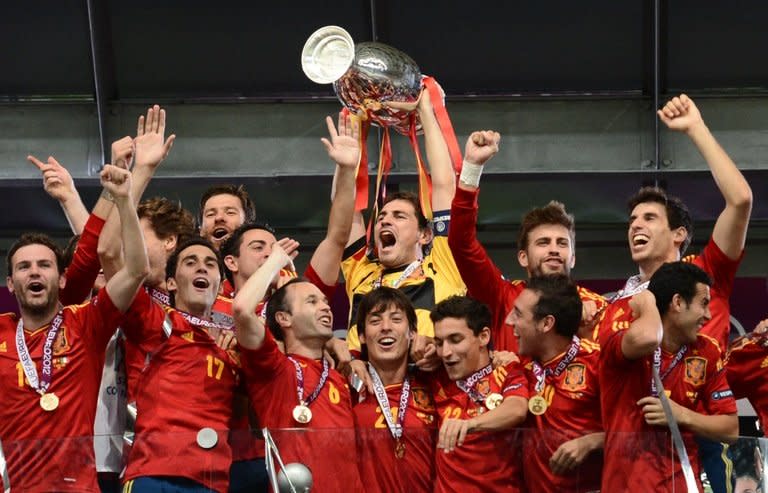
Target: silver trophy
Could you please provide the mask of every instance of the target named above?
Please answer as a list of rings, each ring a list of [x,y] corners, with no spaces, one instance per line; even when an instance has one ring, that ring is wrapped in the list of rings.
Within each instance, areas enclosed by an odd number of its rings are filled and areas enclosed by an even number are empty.
[[[284,464],[276,444],[267,428],[263,428],[262,432],[265,442],[265,460],[267,472],[273,491],[277,493],[309,493],[313,485],[313,479],[311,471],[308,467],[300,463],[292,463]],[[276,466],[275,461],[280,468],[280,472],[276,472]]]
[[[326,26],[313,33],[306,42],[302,52],[302,69],[311,80],[321,84],[332,83],[336,94],[342,103],[351,111],[356,113],[362,110],[378,125],[394,128],[398,132],[408,135],[412,117],[418,131],[421,127],[416,113],[383,107],[381,103],[389,101],[414,102],[418,99],[422,86],[422,75],[416,63],[406,54],[386,44],[374,42],[366,42],[355,44],[347,31],[337,26]]]

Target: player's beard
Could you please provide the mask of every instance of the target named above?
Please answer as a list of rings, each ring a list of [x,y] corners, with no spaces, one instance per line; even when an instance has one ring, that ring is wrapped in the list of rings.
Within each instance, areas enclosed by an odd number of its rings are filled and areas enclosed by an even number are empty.
[[[30,291],[21,289],[22,295],[17,300],[22,311],[37,316],[41,316],[47,314],[57,306],[58,302],[58,290],[52,286],[47,286],[47,295],[45,299],[30,299],[29,295]]]

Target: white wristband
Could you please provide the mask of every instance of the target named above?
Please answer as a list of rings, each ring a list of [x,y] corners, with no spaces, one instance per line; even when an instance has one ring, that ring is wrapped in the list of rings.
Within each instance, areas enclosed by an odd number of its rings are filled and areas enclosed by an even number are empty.
[[[470,163],[465,160],[464,159],[460,176],[460,182],[465,185],[475,187],[479,187],[480,180],[484,166]]]

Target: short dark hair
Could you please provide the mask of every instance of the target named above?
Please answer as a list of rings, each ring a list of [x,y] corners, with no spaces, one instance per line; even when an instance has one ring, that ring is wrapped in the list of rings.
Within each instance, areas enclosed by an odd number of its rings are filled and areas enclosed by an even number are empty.
[[[414,192],[406,191],[399,191],[388,194],[384,199],[381,206],[382,208],[389,203],[398,200],[402,200],[408,202],[413,206],[416,217],[417,217],[419,230],[422,230],[429,227],[429,222],[422,212],[419,197]]]
[[[186,237],[195,236],[195,219],[191,212],[183,208],[180,202],[175,202],[163,197],[155,197],[142,201],[137,208],[137,215],[139,219],[146,218],[149,222],[157,237],[161,239],[166,239],[175,234],[179,243]]]
[[[454,295],[445,299],[437,304],[430,313],[430,318],[434,324],[446,318],[453,318],[465,320],[468,326],[476,336],[486,327],[491,327],[491,322],[492,318],[490,310],[486,305],[470,297]]]
[[[225,241],[221,246],[220,253],[222,259],[227,256],[231,255],[236,258],[239,258],[239,253],[242,242],[242,238],[245,233],[251,230],[257,229],[266,231],[274,235],[276,234],[274,229],[266,223],[256,222],[246,222],[237,228]],[[225,268],[225,274],[230,283],[234,283],[234,276],[229,270]]]
[[[62,251],[62,265],[65,271],[72,261],[78,245],[81,235],[77,234],[71,237]]]
[[[557,334],[571,339],[578,331],[582,316],[582,302],[576,285],[567,275],[561,274],[549,274],[551,275],[534,276],[529,279],[526,288],[540,295],[533,312],[534,319],[538,321],[549,315],[555,317],[555,330]]]
[[[655,296],[657,308],[662,316],[668,312],[670,303],[675,294],[679,294],[687,304],[691,303],[696,293],[696,285],[700,283],[711,287],[711,279],[703,270],[694,264],[680,261],[663,264],[651,277],[648,288]]]
[[[256,218],[255,206],[248,193],[244,185],[236,185],[229,184],[225,185],[215,185],[208,188],[202,195],[199,205],[199,222],[201,226],[202,224],[205,204],[212,196],[228,194],[237,197],[240,201],[245,217],[245,222],[253,222]]]
[[[401,290],[385,286],[382,286],[371,291],[362,297],[358,306],[357,313],[356,328],[359,335],[364,332],[365,323],[368,315],[381,313],[391,306],[401,310],[405,313],[411,331],[417,331],[418,320],[415,310],[411,301]]]
[[[180,254],[186,249],[192,246],[200,245],[210,249],[214,254],[216,258],[221,278],[224,279],[224,268],[223,263],[219,254],[216,250],[211,242],[204,238],[195,236],[188,237],[179,243],[174,251],[170,256],[166,264],[166,280],[172,277],[175,278]],[[172,292],[170,293],[171,305],[175,307],[175,294]]]
[[[310,283],[309,279],[302,277],[298,277],[290,280],[274,292],[269,298],[267,302],[266,317],[266,325],[276,340],[280,341],[284,341],[285,334],[282,328],[276,319],[276,314],[281,311],[290,313],[290,305],[288,297],[288,290],[289,286],[299,283]]]
[[[6,259],[6,266],[9,277],[13,273],[12,256],[21,248],[30,245],[39,244],[49,248],[54,253],[58,270],[60,275],[64,272],[63,256],[60,247],[47,235],[40,233],[23,233],[16,242],[13,243],[8,252]]]
[[[651,202],[659,203],[665,207],[668,222],[671,231],[681,227],[685,228],[687,235],[679,248],[681,258],[692,241],[694,231],[693,226],[693,222],[688,208],[682,200],[676,196],[670,195],[663,189],[658,187],[643,187],[629,199],[627,205],[630,216],[633,211],[639,204]]]
[[[554,224],[563,226],[568,230],[572,245],[572,248],[575,247],[575,220],[573,215],[567,212],[563,203],[554,200],[542,207],[533,208],[523,216],[518,236],[518,250],[526,250],[528,246],[530,232],[538,226]]]

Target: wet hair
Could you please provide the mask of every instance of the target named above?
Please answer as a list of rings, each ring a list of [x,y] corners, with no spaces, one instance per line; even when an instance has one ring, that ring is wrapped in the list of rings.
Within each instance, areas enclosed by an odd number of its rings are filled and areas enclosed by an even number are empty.
[[[137,214],[139,219],[146,218],[149,222],[158,239],[166,239],[174,235],[177,237],[177,241],[180,242],[185,238],[195,235],[195,221],[192,213],[183,208],[180,202],[175,202],[162,197],[155,197],[141,202],[137,208]]]
[[[685,228],[687,234],[679,248],[680,256],[682,257],[692,241],[694,231],[693,226],[693,222],[688,208],[679,197],[666,194],[666,191],[658,187],[643,187],[628,200],[627,205],[629,216],[639,204],[652,202],[661,204],[665,207],[668,223],[671,231],[681,227]]]
[[[39,233],[23,233],[17,241],[13,243],[8,252],[6,259],[6,266],[8,275],[11,276],[13,271],[12,258],[15,253],[21,248],[30,245],[39,244],[49,248],[54,253],[59,274],[63,273],[65,267],[62,252],[58,245],[47,235]]]
[[[534,319],[538,321],[549,315],[555,317],[555,330],[557,334],[571,339],[578,331],[582,316],[582,303],[576,284],[565,274],[552,274],[540,276],[534,276],[528,280],[526,288],[538,294],[539,299],[533,311]]]
[[[518,236],[518,250],[522,251],[528,249],[529,240],[529,236],[532,230],[541,225],[561,225],[567,229],[571,240],[572,248],[575,246],[575,221],[573,216],[567,212],[563,203],[554,200],[542,207],[533,208],[523,216]]]
[[[175,278],[177,270],[180,254],[186,249],[192,246],[199,245],[206,247],[212,251],[216,259],[220,275],[223,280],[224,273],[224,267],[220,256],[211,242],[204,238],[195,236],[184,239],[181,243],[179,243],[174,251],[170,256],[166,264],[166,279]],[[175,293],[170,292],[171,305],[175,307]]]
[[[227,239],[221,246],[220,253],[222,259],[231,254],[234,258],[239,258],[243,235],[250,230],[263,230],[275,235],[275,231],[272,227],[265,223],[255,222],[246,222],[237,228]],[[229,270],[225,268],[225,274],[230,283],[234,283],[234,276]]]
[[[708,275],[702,269],[695,265],[687,262],[678,261],[663,264],[651,277],[648,288],[655,296],[657,308],[662,316],[668,312],[670,304],[675,294],[679,294],[687,304],[691,303],[696,293],[696,287],[698,283],[711,286],[712,282]]]
[[[255,206],[244,186],[245,185],[215,185],[207,189],[203,194],[200,200],[199,207],[199,223],[201,227],[203,223],[204,211],[206,202],[213,196],[228,194],[236,197],[240,200],[242,208],[244,212],[245,222],[253,222],[256,218]]]
[[[398,191],[387,195],[383,201],[381,208],[382,208],[389,203],[396,200],[402,200],[408,202],[413,206],[415,215],[416,215],[419,229],[422,230],[429,227],[429,222],[425,216],[423,215],[418,196],[414,193],[409,191]]]
[[[446,318],[450,318],[463,319],[476,337],[486,327],[490,328],[492,316],[489,308],[484,304],[470,297],[454,295],[443,300],[434,307],[430,314],[430,318],[434,324],[441,321]]]
[[[281,311],[291,314],[290,305],[290,300],[288,296],[288,288],[293,285],[299,283],[309,283],[310,281],[303,277],[298,277],[290,280],[274,292],[270,297],[267,303],[266,316],[266,324],[275,339],[279,341],[284,341],[285,335],[282,328],[276,319],[276,314]]]

